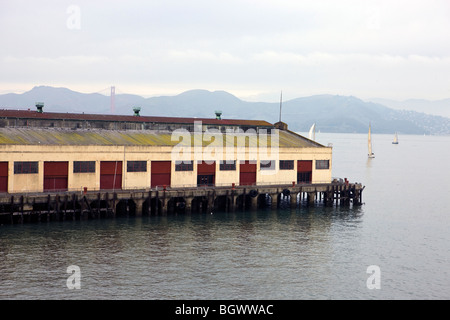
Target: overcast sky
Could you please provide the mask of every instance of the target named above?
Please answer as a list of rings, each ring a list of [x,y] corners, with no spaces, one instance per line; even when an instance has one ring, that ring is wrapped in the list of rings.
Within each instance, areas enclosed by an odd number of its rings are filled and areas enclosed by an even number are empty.
[[[225,90],[245,100],[276,101],[283,90],[283,99],[319,94],[351,95],[364,99],[375,97],[401,100],[409,98],[437,99],[450,98],[450,0],[392,0],[388,1],[336,0],[238,0],[144,0],[110,1],[48,0],[0,0],[0,93],[27,91],[38,85],[65,87],[86,93],[101,92],[114,84],[118,93],[131,93],[146,96],[178,94],[189,89]]]

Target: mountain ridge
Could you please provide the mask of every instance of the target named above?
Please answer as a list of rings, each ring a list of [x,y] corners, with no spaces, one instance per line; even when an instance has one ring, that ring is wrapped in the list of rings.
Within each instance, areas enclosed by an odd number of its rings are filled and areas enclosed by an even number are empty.
[[[450,98],[446,99],[433,100],[419,99],[394,100],[388,99],[376,98],[366,99],[369,101],[379,103],[391,108],[401,110],[409,110],[419,112],[450,118]]]
[[[322,132],[353,133],[366,133],[370,122],[374,133],[428,134],[443,135],[450,135],[450,118],[422,113],[413,110],[395,109],[374,101],[364,101],[354,96],[347,96],[326,94],[295,98],[282,102],[282,121],[288,124],[291,131],[307,132],[312,124],[316,122],[316,128]],[[133,107],[140,107],[142,116],[193,117],[214,118],[216,110],[222,110],[223,118],[235,119],[264,120],[275,124],[279,119],[280,104],[268,102],[250,102],[242,100],[228,92],[222,90],[212,91],[201,89],[192,89],[173,96],[162,96],[146,98],[137,95],[127,94],[115,94],[115,114],[129,115],[133,113]],[[23,94],[8,94],[0,95],[0,108],[15,109],[34,109],[35,102],[44,102],[44,112],[60,112],[104,114],[111,114],[111,97],[97,93],[81,93],[62,87],[37,86]]]

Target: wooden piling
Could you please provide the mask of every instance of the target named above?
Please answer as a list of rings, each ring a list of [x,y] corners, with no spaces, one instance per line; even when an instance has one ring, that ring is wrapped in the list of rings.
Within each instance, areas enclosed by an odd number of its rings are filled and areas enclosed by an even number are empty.
[[[40,193],[29,195],[10,195],[6,197],[0,197],[0,208],[5,208],[7,212],[0,212],[5,216],[2,220],[9,219],[11,223],[23,223],[27,221],[49,221],[57,219],[64,221],[72,214],[72,220],[109,217],[116,217],[119,200],[127,203],[127,210],[131,208],[131,200],[135,203],[136,216],[147,215],[164,215],[168,213],[169,201],[175,205],[184,201],[185,206],[183,211],[176,210],[176,212],[194,213],[199,212],[211,212],[216,205],[226,212],[234,212],[238,204],[244,210],[254,210],[263,205],[267,202],[262,200],[260,195],[267,195],[271,197],[271,208],[275,209],[279,206],[280,202],[284,202],[293,209],[298,206],[320,204],[328,206],[339,205],[344,206],[361,205],[363,186],[359,184],[332,184],[304,185],[274,186],[252,186],[251,193],[247,186],[239,187],[208,187],[191,189],[187,188],[143,191],[117,190],[112,194],[107,191],[101,191],[82,194],[75,192],[62,195],[57,193]],[[289,194],[285,190],[289,190]],[[106,214],[102,213],[106,210]]]

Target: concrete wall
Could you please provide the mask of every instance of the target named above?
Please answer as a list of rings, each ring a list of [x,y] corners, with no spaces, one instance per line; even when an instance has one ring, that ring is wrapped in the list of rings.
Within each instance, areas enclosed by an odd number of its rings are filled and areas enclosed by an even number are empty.
[[[100,161],[122,161],[123,165],[122,184],[123,189],[145,189],[150,188],[151,178],[151,161],[166,161],[171,160],[172,147],[165,146],[64,146],[44,145],[40,146],[32,145],[0,145],[1,161],[8,161],[8,193],[27,192],[42,192],[44,179],[44,161],[65,161],[69,162],[68,183],[68,190],[83,190],[84,186],[90,190],[100,190]],[[260,161],[262,157],[258,156],[257,175],[257,185],[282,183],[290,184],[297,181],[297,160],[313,160],[313,171],[312,175],[313,183],[330,182],[332,175],[332,149],[327,147],[320,148],[280,148],[274,172],[260,171]],[[197,165],[194,161],[193,171],[181,172],[175,170],[175,163],[172,162],[171,186],[195,186],[197,182]],[[216,161],[216,185],[230,185],[234,183],[239,184],[239,161],[236,162],[236,171],[221,171],[219,161]],[[35,174],[14,174],[14,165],[15,161],[39,161],[39,172]],[[73,161],[95,161],[95,173],[73,173]],[[127,161],[147,161],[147,172],[127,172]],[[279,160],[294,160],[294,170],[278,170]],[[316,170],[315,165],[315,160],[330,160],[330,166],[329,170]]]
[[[172,167],[171,174],[171,186],[174,187],[182,187],[193,186],[197,184],[197,168],[196,163],[194,160],[193,170],[191,171],[175,171],[175,162],[172,162],[171,167]],[[165,160],[170,160],[170,158],[169,158]]]

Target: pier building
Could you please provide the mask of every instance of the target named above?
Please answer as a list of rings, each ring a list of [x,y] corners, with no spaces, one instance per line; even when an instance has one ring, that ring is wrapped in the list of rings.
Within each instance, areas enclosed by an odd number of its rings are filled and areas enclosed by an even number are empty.
[[[281,122],[273,124],[258,120],[222,119],[221,113],[212,118],[152,117],[140,115],[140,109],[135,107],[132,116],[44,112],[43,104],[38,103],[35,110],[0,110],[0,214],[8,215],[8,219],[25,220],[24,216],[53,216],[107,216],[125,212],[138,215],[147,214],[165,214],[169,212],[188,212],[261,207],[266,204],[277,206],[285,197],[291,206],[299,205],[303,199],[310,204],[320,200],[329,204],[344,203],[360,204],[363,185],[332,181],[332,147],[320,144],[289,130],[287,124]]]

